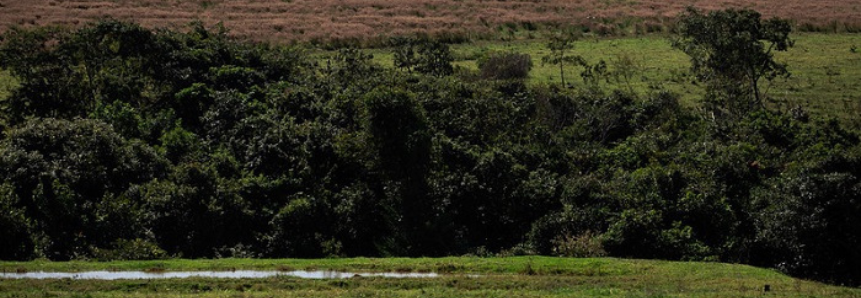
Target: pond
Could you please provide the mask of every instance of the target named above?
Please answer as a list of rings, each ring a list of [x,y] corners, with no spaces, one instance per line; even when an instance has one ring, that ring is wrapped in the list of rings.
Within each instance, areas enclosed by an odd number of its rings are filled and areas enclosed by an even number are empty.
[[[159,272],[137,271],[95,271],[73,272],[30,272],[0,273],[0,279],[64,279],[87,280],[137,280],[160,279],[191,278],[226,278],[230,279],[251,278],[263,278],[284,276],[311,279],[343,279],[357,277],[411,278],[435,278],[440,275],[433,273],[375,273],[331,271],[322,270],[316,271],[306,271],[302,270],[292,271],[267,271],[245,270],[235,270],[233,271],[167,271]]]

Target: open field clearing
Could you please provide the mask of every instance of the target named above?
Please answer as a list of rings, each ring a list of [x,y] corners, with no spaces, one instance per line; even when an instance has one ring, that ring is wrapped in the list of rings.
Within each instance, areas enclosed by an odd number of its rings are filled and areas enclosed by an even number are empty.
[[[442,277],[419,279],[354,278],[347,280],[307,280],[290,277],[280,277],[261,279],[203,279],[92,281],[68,280],[0,280],[0,297],[304,297],[859,297],[861,290],[827,285],[791,278],[774,271],[741,265],[613,259],[578,259],[545,257],[473,258],[458,257],[437,259],[334,259],[312,260],[251,260],[239,259],[190,261],[184,260],[96,263],[83,262],[63,263],[32,262],[26,263],[0,263],[3,270],[51,270],[70,271],[94,269],[111,269],[122,270],[154,268],[158,270],[233,269],[321,269],[372,271],[435,271],[445,273]],[[769,285],[770,291],[764,292],[765,285]],[[478,274],[482,276],[469,276],[465,274]]]
[[[767,93],[776,100],[774,106],[784,110],[800,105],[817,115],[825,117],[832,116],[847,120],[857,120],[861,109],[861,76],[861,54],[849,51],[853,44],[861,44],[861,36],[853,34],[839,35],[813,34],[801,34],[795,36],[797,42],[795,47],[786,52],[777,53],[775,58],[788,64],[793,76],[786,80],[776,79]],[[631,88],[637,92],[644,93],[662,88],[681,94],[682,103],[693,106],[701,99],[704,91],[702,87],[692,83],[695,79],[689,72],[690,65],[689,58],[682,52],[671,48],[669,38],[626,38],[618,39],[584,40],[577,43],[572,53],[581,55],[592,64],[605,59],[611,72],[616,68],[620,59],[630,57],[635,63],[633,79],[627,82],[622,78],[608,77],[604,81],[608,87],[624,90]],[[535,67],[531,73],[532,81],[538,83],[560,83],[558,67],[541,63],[541,58],[550,52],[543,41],[511,44],[489,44],[485,46],[465,46],[461,48],[464,53],[474,53],[486,50],[507,50],[531,55]],[[566,77],[577,86],[582,87],[583,83],[579,75],[583,67],[572,66],[567,69]]]
[[[857,117],[861,112],[861,75],[861,53],[851,51],[854,46],[861,45],[861,34],[823,34],[802,33],[794,35],[797,44],[787,52],[778,52],[775,59],[788,64],[792,76],[788,79],[776,79],[766,92],[774,100],[769,104],[774,108],[786,110],[799,105],[813,114],[822,117],[835,117],[856,128],[861,127],[861,120]],[[703,87],[694,83],[694,78],[690,73],[690,62],[688,57],[680,51],[672,48],[670,39],[666,37],[653,36],[634,38],[598,38],[582,39],[576,42],[571,54],[583,56],[591,65],[603,60],[608,64],[608,73],[619,69],[619,60],[628,59],[634,62],[632,69],[634,75],[629,80],[608,74],[601,84],[609,89],[630,90],[642,94],[658,90],[667,90],[680,94],[682,103],[690,107],[696,107],[704,93]],[[550,53],[544,40],[527,40],[525,41],[497,42],[490,41],[456,45],[452,47],[458,60],[456,64],[467,69],[477,70],[477,59],[493,52],[512,52],[530,55],[533,63],[529,81],[533,84],[561,84],[558,66],[541,63],[542,58]],[[565,68],[566,81],[575,88],[585,88],[580,72],[584,69],[579,66],[570,65]],[[385,66],[392,66],[393,58],[390,49],[370,50],[375,56],[375,62]]]
[[[674,22],[670,19],[688,6],[709,9],[736,7],[756,9],[766,16],[776,16],[793,19],[800,28],[810,30],[843,31],[856,31],[861,25],[861,0],[821,0],[817,1],[795,0],[764,0],[760,1],[740,0],[653,0],[631,1],[609,0],[488,1],[474,0],[254,0],[233,1],[219,0],[110,0],[1,0],[0,5],[0,30],[13,26],[53,25],[82,25],[88,22],[107,17],[138,22],[149,27],[173,27],[197,20],[210,24],[222,22],[234,35],[269,41],[350,39],[420,32],[435,34],[444,32],[473,36],[503,36],[509,32],[534,30],[545,24],[579,25],[600,33],[613,34],[631,34],[663,31]]]
[[[777,52],[777,60],[787,63],[793,75],[788,79],[777,79],[767,89],[767,94],[774,100],[769,103],[773,108],[785,110],[800,106],[818,117],[833,117],[856,129],[861,128],[861,119],[857,118],[861,111],[861,80],[861,52],[851,50],[861,45],[861,35],[849,33],[839,34],[801,33],[793,35],[797,44],[787,52]],[[620,59],[629,59],[634,62],[632,69],[633,76],[629,80],[610,75],[603,79],[601,84],[609,89],[630,90],[642,94],[658,90],[669,90],[680,95],[682,103],[691,108],[696,108],[704,93],[702,86],[692,83],[695,79],[689,72],[690,65],[689,58],[682,52],[672,48],[670,39],[664,36],[622,38],[588,38],[577,41],[571,54],[583,56],[592,65],[602,60],[607,61],[609,73],[618,70]],[[455,65],[472,70],[477,70],[477,59],[492,52],[513,52],[531,55],[533,64],[529,80],[532,84],[561,84],[558,66],[541,63],[542,58],[550,53],[544,39],[512,41],[480,41],[451,46],[457,60]],[[392,67],[393,58],[391,49],[372,49],[367,51],[374,55],[374,62],[386,67]],[[568,65],[565,69],[569,84],[576,88],[583,88],[584,84],[580,77],[581,66]],[[5,98],[16,83],[7,72],[0,72],[0,98]]]

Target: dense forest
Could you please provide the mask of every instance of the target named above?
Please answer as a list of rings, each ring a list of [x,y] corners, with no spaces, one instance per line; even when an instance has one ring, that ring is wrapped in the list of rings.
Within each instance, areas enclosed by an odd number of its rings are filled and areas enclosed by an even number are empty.
[[[362,50],[344,48],[331,55],[312,55],[300,47],[252,43],[229,38],[224,29],[194,25],[184,32],[146,29],[131,23],[104,21],[76,30],[49,27],[11,30],[2,36],[0,64],[19,84],[2,102],[0,160],[0,260],[29,260],[272,257],[499,255],[543,254],[581,257],[604,256],[735,262],[778,268],[795,275],[854,285],[861,281],[861,145],[857,132],[842,128],[838,121],[809,116],[801,106],[786,113],[770,108],[762,84],[790,73],[771,54],[792,46],[788,21],[764,18],[750,10],[688,11],[681,15],[673,45],[690,56],[696,81],[708,91],[696,108],[682,108],[676,95],[658,90],[641,94],[625,90],[604,90],[596,83],[610,75],[604,63],[591,64],[571,54],[577,35],[561,33],[550,41],[547,62],[569,70],[569,84],[525,84],[531,64],[519,53],[493,53],[482,59],[479,72],[453,67],[451,50],[443,41],[420,37],[392,38],[395,66],[378,65]]]

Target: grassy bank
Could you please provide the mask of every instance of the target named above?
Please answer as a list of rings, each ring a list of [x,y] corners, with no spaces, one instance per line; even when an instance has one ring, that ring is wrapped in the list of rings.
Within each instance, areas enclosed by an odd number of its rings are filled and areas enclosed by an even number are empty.
[[[352,271],[432,271],[452,273],[437,279],[406,279],[356,278],[348,280],[304,280],[286,277],[252,280],[224,280],[200,279],[143,281],[7,280],[0,280],[0,297],[296,297],[597,297],[860,297],[861,290],[827,285],[791,278],[772,270],[730,264],[611,259],[578,259],[543,257],[516,257],[512,258],[364,259],[270,260],[227,259],[223,260],[179,260],[116,262],[0,262],[2,270],[36,270],[69,271],[106,269],[116,270],[151,269],[169,270],[244,269],[326,269]],[[481,273],[482,277],[468,277],[460,273]],[[772,289],[767,293],[762,290],[766,284]]]
[[[520,274],[527,273],[561,275],[623,275],[671,267],[675,270],[689,266],[693,268],[704,265],[709,266],[719,266],[715,263],[691,263],[603,258],[586,258],[582,259],[543,257],[477,258],[461,257],[450,257],[446,258],[359,258],[337,259],[205,259],[191,260],[177,259],[142,261],[94,262],[82,261],[61,262],[43,261],[19,262],[0,262],[0,272],[27,271],[47,271],[70,272],[94,270],[164,270],[169,271],[192,270],[237,270],[244,269],[267,270],[324,270],[374,272],[425,272],[487,274]],[[758,270],[746,266],[747,270]]]

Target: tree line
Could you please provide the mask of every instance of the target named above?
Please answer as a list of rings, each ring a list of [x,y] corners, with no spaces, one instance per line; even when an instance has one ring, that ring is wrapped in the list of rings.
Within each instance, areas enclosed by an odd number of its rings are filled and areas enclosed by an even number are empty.
[[[506,52],[484,58],[478,73],[452,67],[449,45],[429,39],[393,39],[396,67],[379,66],[362,50],[343,49],[325,58],[310,57],[302,48],[249,43],[229,38],[224,29],[194,25],[187,31],[150,30],[131,23],[104,21],[75,30],[50,27],[10,30],[1,38],[0,63],[20,83],[0,105],[2,109],[0,152],[0,260],[147,259],[151,258],[404,256],[553,254],[567,256],[604,256],[736,262],[773,267],[796,275],[856,285],[861,277],[861,148],[857,132],[845,130],[836,120],[810,118],[801,108],[788,113],[768,109],[760,84],[790,74],[771,54],[792,47],[789,22],[778,19],[764,20],[753,10],[688,11],[681,15],[674,46],[691,56],[692,71],[707,90],[699,109],[682,109],[675,94],[658,90],[640,95],[629,90],[604,90],[589,82],[607,70],[570,57],[572,40],[554,38],[549,63],[583,62],[583,87],[525,84],[531,62],[527,55]]]

